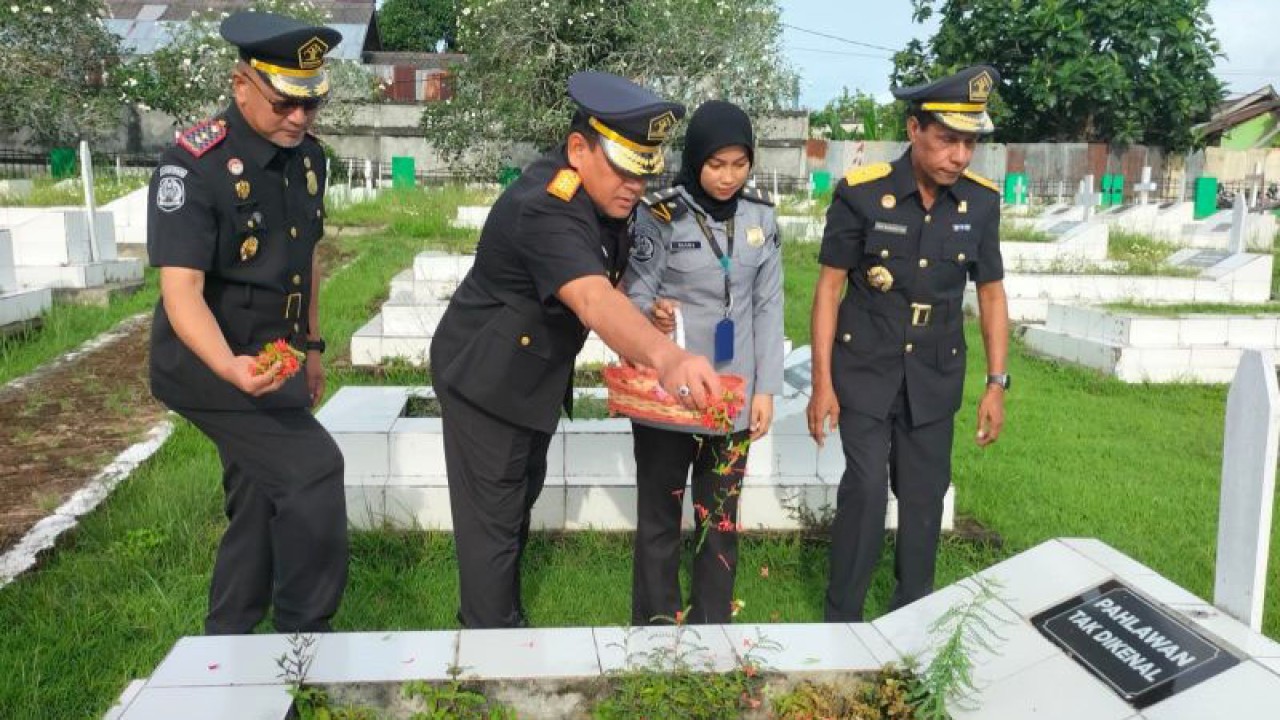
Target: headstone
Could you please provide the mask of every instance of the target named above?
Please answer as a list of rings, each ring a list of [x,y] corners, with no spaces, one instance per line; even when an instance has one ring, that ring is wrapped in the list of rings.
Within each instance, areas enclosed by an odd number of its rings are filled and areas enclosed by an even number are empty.
[[[1063,221],[1054,224],[1046,230],[1049,234],[1058,235],[1063,235],[1084,224],[1083,222],[1069,221]]]
[[[1061,204],[1065,203],[1065,181],[1060,179],[1058,182],[1057,187],[1056,203]]]
[[[413,157],[405,156],[397,156],[392,158],[392,187],[397,189],[402,188],[413,188],[416,182],[415,161]]]
[[[95,262],[99,261],[98,250],[98,239],[95,218],[96,204],[94,194],[94,177],[91,153],[87,141],[81,140],[79,148],[81,163],[86,224],[89,238],[90,261]]]
[[[1099,204],[1101,199],[1101,195],[1093,191],[1094,175],[1086,175],[1080,182],[1079,189],[1075,197],[1075,202],[1078,207],[1082,209],[1083,215],[1083,221],[1087,222],[1090,218],[1094,210]]]
[[[1245,349],[1228,394],[1225,425],[1222,478],[1220,497],[1214,600],[1216,606],[1257,631],[1261,629],[1266,588],[1275,486],[1277,454],[1280,435],[1280,390],[1277,383],[1275,356],[1269,351]]]
[[[1248,237],[1247,233],[1249,220],[1247,203],[1242,192],[1238,192],[1235,199],[1232,210],[1232,221],[1229,229],[1228,252],[1238,254],[1245,252]]]
[[[1135,708],[1142,709],[1206,680],[1238,664],[1239,660],[1234,654],[1199,632],[1188,623],[1116,580],[1109,580],[1032,617],[1032,624],[1049,640],[1065,650],[1069,656]]]
[[[373,187],[373,164],[371,160],[367,159],[365,161],[364,173],[365,175],[365,184],[366,190],[371,190]]]
[[[1256,162],[1252,174],[1246,176],[1245,181],[1249,189],[1249,207],[1257,207],[1258,199],[1260,195],[1261,187],[1265,179],[1263,172],[1263,167],[1261,162]]]
[[[1158,188],[1151,178],[1151,166],[1144,166],[1142,170],[1141,179],[1139,183],[1135,184],[1133,189],[1138,192],[1138,204],[1143,205],[1149,204],[1150,194]]]
[[[1195,180],[1193,197],[1194,207],[1194,220],[1200,220],[1217,212],[1217,179],[1212,177],[1200,177]]]

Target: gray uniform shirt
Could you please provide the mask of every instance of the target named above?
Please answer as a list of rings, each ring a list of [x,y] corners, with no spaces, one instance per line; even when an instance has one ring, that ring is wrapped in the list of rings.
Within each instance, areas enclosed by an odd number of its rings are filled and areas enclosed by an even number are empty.
[[[623,286],[636,307],[646,314],[657,298],[678,300],[683,318],[686,349],[714,361],[715,326],[724,318],[724,276],[721,264],[693,214],[699,214],[725,254],[729,252],[726,225],[707,216],[683,188],[677,187],[650,196],[637,208],[632,251]],[[774,209],[764,194],[751,190],[739,200],[733,221],[734,235],[730,279],[732,303],[729,315],[734,324],[734,359],[716,365],[717,372],[739,374],[747,380],[746,404],[735,425],[735,432],[750,427],[750,398],[755,394],[780,395],[783,388],[783,291],[781,251]]]

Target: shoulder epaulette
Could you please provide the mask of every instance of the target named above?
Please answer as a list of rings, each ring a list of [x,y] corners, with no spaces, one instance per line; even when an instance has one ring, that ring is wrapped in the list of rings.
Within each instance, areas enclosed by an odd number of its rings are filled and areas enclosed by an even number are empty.
[[[966,169],[962,174],[968,179],[997,193],[1000,193],[1000,187],[993,181],[975,173],[968,169]]]
[[[886,162],[882,162],[866,166],[852,168],[847,171],[844,178],[848,186],[853,186],[882,178],[888,176],[892,171],[892,165]]]
[[[680,196],[680,192],[677,187],[673,186],[643,196],[642,201],[650,210],[652,215],[657,219],[668,224],[686,212],[686,207]]]
[[[582,182],[578,173],[570,168],[562,168],[553,178],[546,187],[548,193],[566,202],[570,202],[580,187]]]
[[[774,206],[774,201],[770,193],[766,190],[758,188],[744,188],[742,192],[742,197],[753,202],[769,206]]]
[[[225,121],[220,119],[208,119],[190,128],[179,135],[177,143],[195,157],[199,158],[224,140],[227,135],[227,129]]]

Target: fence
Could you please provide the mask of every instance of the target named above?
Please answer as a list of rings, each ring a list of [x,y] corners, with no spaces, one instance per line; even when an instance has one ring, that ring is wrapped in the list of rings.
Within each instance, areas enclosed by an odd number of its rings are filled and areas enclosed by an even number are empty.
[[[50,153],[36,153],[7,149],[0,149],[0,178],[14,179],[23,178],[47,177],[53,175],[53,163]],[[149,175],[158,163],[158,157],[147,154],[111,154],[93,153],[93,160],[96,174],[101,177],[106,177],[116,173],[123,175]],[[78,155],[67,168],[63,169],[62,177],[78,177],[80,172]]]

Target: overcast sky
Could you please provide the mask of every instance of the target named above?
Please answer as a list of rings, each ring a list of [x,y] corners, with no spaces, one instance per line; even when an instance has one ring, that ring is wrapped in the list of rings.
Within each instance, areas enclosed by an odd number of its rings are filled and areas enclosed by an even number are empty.
[[[911,23],[909,0],[778,0],[783,10],[784,36],[784,47],[791,63],[801,74],[801,105],[812,108],[821,107],[845,86],[887,97],[891,51],[880,48],[899,49],[913,37],[928,38],[936,28],[934,24],[923,26]],[[1209,7],[1215,23],[1216,34],[1227,57],[1218,59],[1217,72],[1233,94],[1251,91],[1269,83],[1280,88],[1280,44],[1276,37],[1280,30],[1280,0],[1210,0]],[[814,32],[836,37],[821,37]]]

